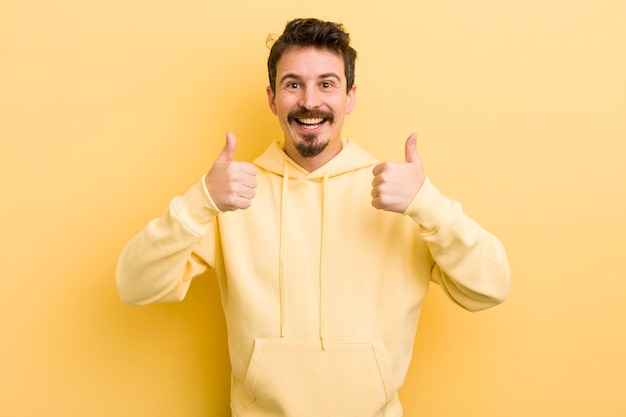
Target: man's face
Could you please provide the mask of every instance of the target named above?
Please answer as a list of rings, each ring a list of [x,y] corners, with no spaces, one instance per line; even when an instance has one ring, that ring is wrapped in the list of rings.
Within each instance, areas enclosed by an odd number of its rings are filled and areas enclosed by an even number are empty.
[[[347,93],[343,59],[341,55],[331,50],[308,47],[308,48],[288,48],[277,62],[276,87],[275,93],[268,86],[267,93],[271,110],[279,119],[285,140],[285,152],[293,159],[299,163],[315,158],[325,163],[337,154],[341,149],[341,131],[344,121],[345,115],[350,113],[354,107],[356,86]]]

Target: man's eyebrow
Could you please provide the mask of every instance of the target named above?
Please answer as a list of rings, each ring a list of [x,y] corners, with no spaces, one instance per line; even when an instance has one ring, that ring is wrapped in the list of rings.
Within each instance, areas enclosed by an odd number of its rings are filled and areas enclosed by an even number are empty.
[[[281,84],[283,82],[287,79],[294,79],[298,80],[302,78],[296,74],[290,73],[285,73],[280,79]]]
[[[302,77],[294,73],[285,73],[280,79],[280,83],[284,82],[285,80],[290,79],[300,80],[303,78]],[[329,72],[331,73],[326,73],[319,75],[318,79],[334,78],[335,79],[339,81],[341,81],[341,77],[337,74],[333,72]]]
[[[325,73],[327,74],[322,74],[318,77],[321,78],[335,78],[335,79],[340,81],[341,79],[341,78],[338,74],[334,73]]]

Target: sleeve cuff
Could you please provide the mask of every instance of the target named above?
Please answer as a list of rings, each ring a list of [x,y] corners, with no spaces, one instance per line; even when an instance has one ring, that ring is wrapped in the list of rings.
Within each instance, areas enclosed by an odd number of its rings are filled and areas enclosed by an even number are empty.
[[[212,221],[221,211],[217,208],[208,191],[205,184],[205,176],[203,176],[199,182],[189,189],[186,193],[181,196],[175,197],[172,201],[172,209],[176,215],[189,229],[200,235],[205,235]]]
[[[426,178],[420,189],[403,214],[408,215],[421,226],[424,232],[435,232],[439,226],[453,208],[455,202],[442,194],[431,182],[429,178]]]

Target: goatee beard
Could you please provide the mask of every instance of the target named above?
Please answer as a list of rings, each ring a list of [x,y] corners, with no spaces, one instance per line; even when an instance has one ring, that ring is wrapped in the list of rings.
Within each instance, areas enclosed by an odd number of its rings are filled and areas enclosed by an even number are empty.
[[[302,157],[306,158],[310,158],[314,157],[318,155],[328,146],[329,140],[317,140],[319,136],[312,134],[307,134],[302,137],[303,141],[297,142],[294,143],[296,149]]]

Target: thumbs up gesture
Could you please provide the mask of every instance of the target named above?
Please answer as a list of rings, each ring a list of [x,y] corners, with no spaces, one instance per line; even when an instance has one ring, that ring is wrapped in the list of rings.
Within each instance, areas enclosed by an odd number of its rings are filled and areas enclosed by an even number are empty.
[[[405,146],[405,162],[384,162],[379,164],[374,167],[373,172],[374,178],[372,182],[372,204],[375,208],[394,212],[403,213],[407,208],[421,187],[425,179],[424,170],[416,148],[417,135],[414,133],[407,138]]]
[[[222,211],[233,211],[239,209],[246,209],[251,205],[251,201],[255,194],[255,188],[257,184],[256,176],[257,170],[255,166],[250,163],[234,161],[233,157],[236,146],[236,136],[231,132],[227,133],[225,146],[205,178],[205,181],[208,192],[218,208]]]

